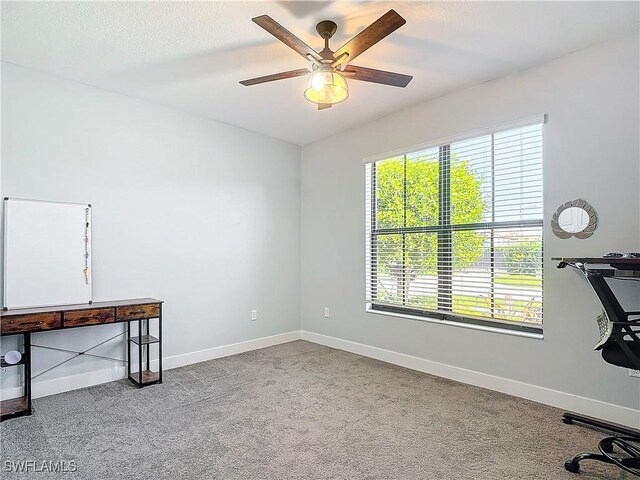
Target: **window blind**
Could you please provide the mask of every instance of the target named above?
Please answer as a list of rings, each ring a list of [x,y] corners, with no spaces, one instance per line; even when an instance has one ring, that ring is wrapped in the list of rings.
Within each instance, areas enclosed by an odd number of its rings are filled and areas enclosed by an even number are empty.
[[[366,249],[367,301],[374,309],[397,311],[439,318],[538,330],[542,324],[542,199],[542,122],[493,132],[376,161],[366,165]]]

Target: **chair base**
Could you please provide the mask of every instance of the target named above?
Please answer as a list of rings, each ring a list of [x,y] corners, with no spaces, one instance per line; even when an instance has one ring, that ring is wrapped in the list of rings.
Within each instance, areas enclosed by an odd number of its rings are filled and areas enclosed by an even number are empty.
[[[598,446],[600,453],[581,453],[565,462],[564,467],[569,472],[576,473],[580,472],[580,462],[586,460],[592,460],[614,465],[621,469],[634,475],[640,477],[640,432],[618,425],[571,413],[565,413],[562,418],[563,422],[569,424],[578,423],[597,430],[616,434],[612,436],[608,436],[601,440]],[[619,451],[622,455],[615,454],[614,451]]]

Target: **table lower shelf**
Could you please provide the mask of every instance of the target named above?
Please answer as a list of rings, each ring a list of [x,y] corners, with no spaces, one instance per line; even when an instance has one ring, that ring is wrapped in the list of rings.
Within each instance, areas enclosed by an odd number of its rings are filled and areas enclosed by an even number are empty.
[[[30,413],[28,398],[25,396],[10,399],[2,400],[0,403],[0,415],[2,419],[10,418],[28,414]]]
[[[137,386],[145,386],[157,383],[160,383],[160,376],[159,372],[153,372],[149,370],[143,370],[141,378],[138,372],[134,372],[129,375],[129,379]]]
[[[153,336],[149,335],[145,335],[141,336],[131,337],[130,340],[133,343],[137,345],[147,345],[157,343],[159,343],[159,339]]]

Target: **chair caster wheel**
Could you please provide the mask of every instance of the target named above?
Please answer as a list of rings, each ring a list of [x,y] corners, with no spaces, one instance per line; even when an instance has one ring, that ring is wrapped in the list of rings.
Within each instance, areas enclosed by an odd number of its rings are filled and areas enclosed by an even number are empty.
[[[580,469],[580,467],[579,463],[572,460],[567,460],[564,465],[565,469],[568,471],[572,473],[578,473]]]

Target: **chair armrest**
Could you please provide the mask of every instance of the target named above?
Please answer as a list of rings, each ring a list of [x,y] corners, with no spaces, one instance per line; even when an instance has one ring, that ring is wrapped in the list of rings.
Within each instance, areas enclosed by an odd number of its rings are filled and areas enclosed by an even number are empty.
[[[635,320],[621,321],[623,322],[616,321],[610,322],[615,326],[640,326],[640,319],[633,319]]]

